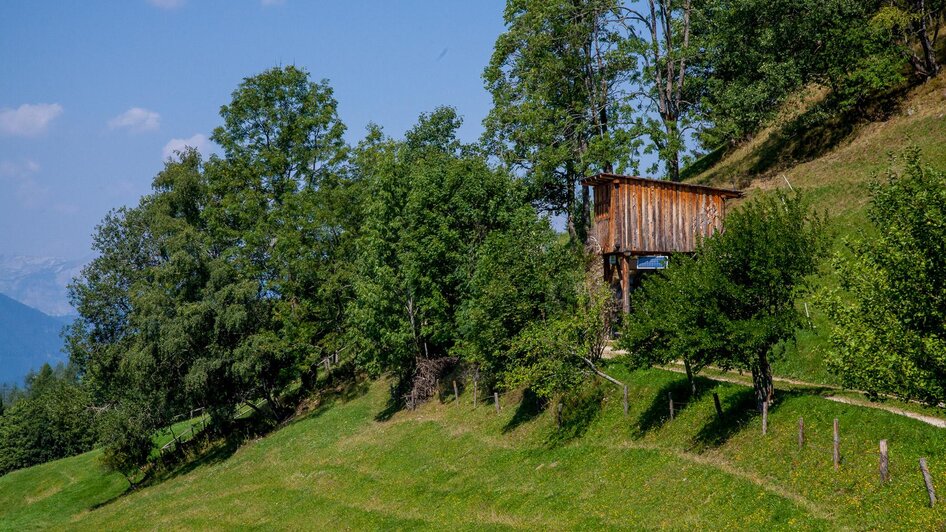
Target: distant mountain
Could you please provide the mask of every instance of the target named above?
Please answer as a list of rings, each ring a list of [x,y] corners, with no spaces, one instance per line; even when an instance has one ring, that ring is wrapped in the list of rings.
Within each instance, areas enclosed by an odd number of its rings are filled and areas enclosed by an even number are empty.
[[[45,361],[54,364],[61,361],[65,362],[67,358],[61,351],[63,344],[60,334],[61,330],[72,319],[64,317],[52,317],[0,293],[0,382],[22,384],[24,376],[32,369],[38,369]]]
[[[76,312],[69,304],[67,296],[67,286],[89,259],[65,259],[49,257],[9,256],[0,255],[0,292],[22,303],[52,316],[63,316],[72,315]]]

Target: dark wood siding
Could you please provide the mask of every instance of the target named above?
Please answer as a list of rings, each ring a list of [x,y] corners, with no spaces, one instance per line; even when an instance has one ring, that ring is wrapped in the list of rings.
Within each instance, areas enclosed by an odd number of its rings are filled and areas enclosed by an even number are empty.
[[[693,252],[700,237],[705,237],[722,228],[726,199],[738,196],[738,192],[653,180],[615,176],[611,178],[599,178],[594,187],[595,197],[594,236],[601,247],[601,253],[647,254],[654,253]]]

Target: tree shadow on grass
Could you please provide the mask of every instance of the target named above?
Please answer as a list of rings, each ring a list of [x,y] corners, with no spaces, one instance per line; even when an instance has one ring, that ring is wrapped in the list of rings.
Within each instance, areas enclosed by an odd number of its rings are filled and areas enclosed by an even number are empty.
[[[698,450],[718,447],[724,444],[734,435],[762,416],[756,408],[755,394],[752,388],[745,388],[727,397],[722,405],[723,416],[714,416],[710,422],[703,426],[693,439],[693,450]],[[775,400],[768,408],[770,416],[783,404],[791,398],[805,396],[817,396],[829,393],[834,390],[827,387],[813,387],[801,389],[781,390],[776,391]],[[761,430],[761,420],[753,430]]]
[[[546,443],[551,447],[556,447],[583,436],[588,429],[601,412],[605,395],[603,387],[600,383],[596,382],[586,385],[574,392],[561,398],[559,404],[555,406],[556,428],[546,437]],[[561,405],[560,413],[557,409]]]
[[[522,425],[531,421],[541,415],[546,409],[548,405],[546,401],[542,399],[532,390],[527,388],[523,392],[522,399],[519,403],[516,411],[513,416],[501,430],[504,434],[512,431]]]
[[[721,403],[723,416],[714,415],[711,421],[703,426],[693,439],[694,448],[699,449],[713,448],[721,446],[735,434],[747,426],[755,418],[760,415],[756,408],[755,392],[750,388],[746,388],[726,397]]]
[[[685,378],[677,379],[664,385],[653,398],[651,403],[638,418],[636,437],[641,437],[647,433],[658,428],[670,420],[670,396],[674,401],[674,409],[675,415],[682,412],[705,395],[706,391],[712,389],[716,383],[708,378],[697,376],[695,379],[697,394],[692,396],[689,381]]]

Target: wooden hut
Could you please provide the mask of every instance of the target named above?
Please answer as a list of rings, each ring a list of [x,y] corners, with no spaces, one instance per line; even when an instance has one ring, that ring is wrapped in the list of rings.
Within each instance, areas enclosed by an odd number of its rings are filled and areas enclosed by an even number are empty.
[[[593,187],[594,212],[590,238],[592,243],[602,256],[605,276],[624,310],[629,311],[629,292],[638,286],[642,275],[646,272],[664,268],[669,254],[693,252],[699,239],[721,229],[727,200],[743,196],[740,191],[637,177],[603,173],[582,179],[583,184]]]

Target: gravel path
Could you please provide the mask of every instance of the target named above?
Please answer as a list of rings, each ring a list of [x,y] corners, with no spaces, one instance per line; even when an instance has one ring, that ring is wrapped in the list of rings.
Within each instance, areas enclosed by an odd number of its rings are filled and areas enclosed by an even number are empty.
[[[816,394],[825,399],[840,403],[886,411],[891,413],[920,421],[939,428],[946,428],[946,419],[934,416],[923,414],[868,400],[849,397],[845,396]],[[711,375],[702,374],[701,376],[717,381],[726,382],[743,386],[751,386],[751,379],[734,372],[725,371],[718,368],[707,368],[720,373]],[[842,391],[844,389],[836,386],[809,382],[776,376],[772,379],[777,383],[789,384],[789,385]],[[622,350],[615,350],[607,346],[602,357],[608,359],[624,354]],[[685,370],[682,365],[661,366],[661,369],[685,374]],[[856,391],[846,390],[855,393],[862,393]]]

